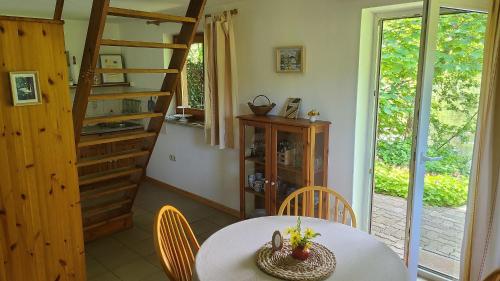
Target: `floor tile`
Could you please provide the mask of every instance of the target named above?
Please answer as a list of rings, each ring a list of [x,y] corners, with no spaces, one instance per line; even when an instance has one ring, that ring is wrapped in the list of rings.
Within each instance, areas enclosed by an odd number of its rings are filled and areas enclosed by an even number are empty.
[[[167,276],[163,271],[159,271],[159,272],[154,273],[151,275],[149,275],[145,278],[140,281],[169,281],[168,277]]]
[[[190,225],[192,229],[196,236],[197,235],[204,233],[213,233],[220,229],[221,227],[207,219],[203,219],[201,220],[196,221]]]
[[[122,265],[127,263],[141,258],[141,255],[133,250],[126,247],[126,246],[122,245],[122,247],[109,252],[103,253],[98,256],[95,256],[95,259],[100,262],[103,266],[109,270],[114,270]]]
[[[151,239],[153,234],[152,233],[153,230],[147,231],[141,229],[141,228],[134,227],[130,229],[119,233],[116,233],[113,237],[120,242],[128,246],[136,244],[145,240]]]
[[[123,281],[140,281],[152,274],[159,272],[159,269],[148,262],[145,259],[141,258],[122,265],[114,270],[113,269],[113,273],[117,276]]]
[[[127,243],[127,247],[142,256],[148,256],[155,253],[155,248],[154,241],[152,237],[142,241],[137,241],[136,243],[128,244]]]
[[[94,258],[93,258],[88,255],[86,255],[86,256],[87,278],[90,279],[109,272],[108,271],[108,270]]]
[[[88,281],[121,281],[119,278],[112,273],[110,272],[106,273],[95,277],[93,278],[88,278]]]

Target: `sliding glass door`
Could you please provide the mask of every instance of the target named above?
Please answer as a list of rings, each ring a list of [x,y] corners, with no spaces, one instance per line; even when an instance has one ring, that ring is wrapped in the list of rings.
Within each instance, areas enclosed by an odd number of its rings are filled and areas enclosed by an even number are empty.
[[[479,100],[484,40],[489,1],[448,0],[429,0],[424,3],[415,103],[413,130],[413,141],[410,168],[405,254],[410,276],[414,281],[418,271],[422,269],[431,276],[455,279],[459,278],[459,262],[465,219],[465,206],[468,199],[468,178],[477,119],[478,102]]]

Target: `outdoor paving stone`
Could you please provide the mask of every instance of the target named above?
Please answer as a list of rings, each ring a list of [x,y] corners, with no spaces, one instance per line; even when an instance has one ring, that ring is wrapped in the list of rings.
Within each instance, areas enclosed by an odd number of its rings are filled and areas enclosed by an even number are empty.
[[[424,211],[422,219],[421,246],[422,249],[453,260],[460,260],[460,255],[464,226],[466,207],[454,208],[424,206]],[[406,209],[407,203],[405,199],[378,194],[374,194],[372,232],[377,237],[391,247],[395,252],[401,256],[403,255],[405,233],[406,221]]]

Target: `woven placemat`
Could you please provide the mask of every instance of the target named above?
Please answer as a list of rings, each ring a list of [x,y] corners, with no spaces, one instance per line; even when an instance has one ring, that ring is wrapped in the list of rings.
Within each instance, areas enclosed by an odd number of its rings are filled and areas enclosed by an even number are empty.
[[[257,264],[260,269],[266,273],[275,277],[285,280],[290,280],[294,281],[298,280],[309,281],[317,281],[324,280],[330,276],[334,271],[336,266],[336,259],[334,254],[327,248],[320,244],[313,242],[310,251],[310,256],[304,261],[295,260],[291,255],[292,249],[289,241],[287,238],[284,242],[282,249],[273,253],[271,242],[266,243],[257,253],[256,258]]]

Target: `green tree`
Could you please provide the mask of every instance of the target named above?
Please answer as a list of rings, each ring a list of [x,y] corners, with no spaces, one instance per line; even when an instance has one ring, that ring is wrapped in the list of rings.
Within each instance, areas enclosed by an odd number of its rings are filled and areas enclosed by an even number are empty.
[[[196,43],[192,44],[188,55],[187,66],[187,81],[188,90],[189,104],[191,108],[200,109],[204,109],[204,52],[202,43]]]
[[[487,16],[479,13],[460,13],[440,16],[435,68],[432,105],[430,120],[429,155],[442,156],[444,160],[427,164],[427,168],[431,173],[468,174],[470,169],[469,161],[476,122],[482,66],[484,37]],[[421,18],[408,18],[384,21],[382,49],[379,106],[378,143],[377,158],[387,164],[406,167],[410,161],[412,132],[420,40]]]

